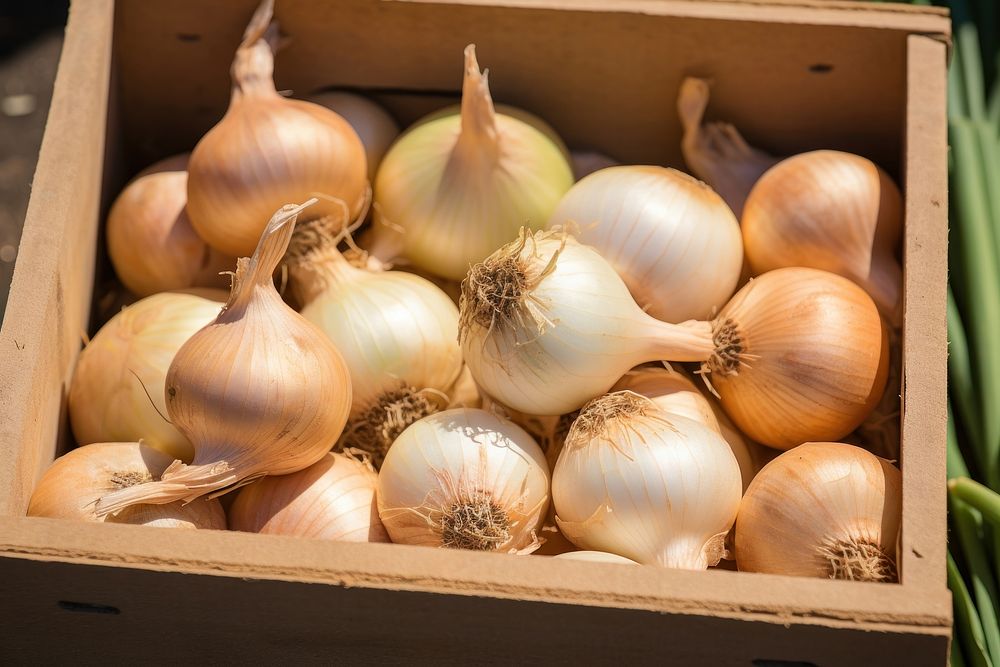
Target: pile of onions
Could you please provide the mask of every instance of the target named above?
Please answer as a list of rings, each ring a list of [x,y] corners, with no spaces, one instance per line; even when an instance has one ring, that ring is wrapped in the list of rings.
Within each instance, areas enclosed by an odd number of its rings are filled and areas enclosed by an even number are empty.
[[[166,419],[165,381],[168,370],[177,352],[187,340],[216,317],[226,300],[226,293],[219,290],[193,290],[188,292],[166,292],[147,297],[124,309],[101,328],[81,353],[70,388],[68,401],[69,415],[74,434],[79,443],[142,441],[176,459],[191,461],[194,451],[188,439]]]
[[[220,502],[213,499],[198,499],[190,503],[146,504],[133,505],[114,515],[101,515],[95,512],[95,506],[99,499],[110,491],[134,488],[160,478],[164,471],[171,465],[173,458],[140,442],[93,443],[79,448],[59,458],[48,468],[36,486],[29,503],[27,515],[32,516],[177,528],[226,529],[226,519]]]
[[[188,213],[193,227],[211,246],[236,257],[252,254],[269,217],[283,204],[317,197],[321,200],[308,212],[311,217],[331,216],[342,226],[362,215],[369,193],[365,147],[350,124],[336,113],[315,103],[284,98],[276,91],[273,79],[274,50],[278,35],[277,23],[272,22],[273,0],[264,0],[250,21],[232,65],[232,90],[230,104],[224,118],[197,143],[188,166]]]
[[[652,166],[621,166],[603,169],[588,176],[573,186],[563,198],[549,220],[549,228],[575,224],[579,242],[593,247],[607,260],[624,280],[636,302],[653,317],[669,322],[710,318],[732,296],[740,276],[743,254],[739,225],[726,203],[707,185],[675,170]]]
[[[96,510],[101,517],[139,503],[161,504],[178,500],[189,501],[267,474],[287,474],[306,468],[323,458],[344,429],[350,405],[350,377],[341,355],[324,334],[281,301],[271,278],[289,243],[297,215],[312,201],[300,206],[287,205],[273,215],[252,258],[239,260],[230,299],[216,319],[189,339],[176,354],[166,377],[166,404],[171,421],[194,446],[195,454],[191,464],[174,461],[156,481],[109,493],[99,500]]]
[[[106,231],[109,256],[119,278],[130,291],[140,297],[166,291],[197,287],[224,287],[229,280],[223,273],[235,269],[235,259],[212,249],[200,238],[191,225],[186,211],[188,154],[165,159],[151,166],[136,176],[117,197],[108,216]]]
[[[261,1],[234,56],[230,108],[191,153],[159,162],[129,183],[112,208],[107,227],[109,253],[121,283],[143,298],[110,319],[81,353],[68,397],[69,419],[80,447],[57,460],[42,477],[30,501],[29,515],[90,521],[229,530],[331,541],[383,542],[598,562],[703,570],[736,557],[729,569],[879,582],[897,581],[896,549],[900,520],[900,472],[892,463],[848,442],[895,451],[899,438],[881,425],[898,410],[899,351],[888,342],[901,318],[899,243],[903,199],[889,176],[865,157],[825,149],[779,159],[749,145],[731,124],[704,121],[709,88],[705,79],[685,79],[678,100],[685,158],[696,177],[660,166],[622,165],[601,153],[568,150],[553,127],[530,112],[494,103],[472,44],[466,47],[461,104],[438,109],[403,132],[385,108],[354,92],[324,92],[302,102],[278,95],[273,78],[278,29],[271,0]],[[199,287],[223,280],[232,276],[229,295]]]
[[[407,130],[386,154],[375,181],[376,232],[391,227],[402,229],[403,255],[419,269],[453,280],[462,280],[470,266],[515,237],[524,223],[538,228],[544,225],[561,197],[574,181],[563,147],[534,125],[494,109],[485,75],[479,69],[473,44],[465,50],[465,75],[460,113],[435,114]]]

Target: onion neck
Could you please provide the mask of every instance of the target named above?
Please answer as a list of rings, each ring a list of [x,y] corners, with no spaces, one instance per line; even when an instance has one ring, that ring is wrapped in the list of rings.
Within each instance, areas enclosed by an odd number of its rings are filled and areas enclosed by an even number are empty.
[[[233,83],[231,101],[235,102],[246,96],[278,96],[273,80],[274,56],[279,37],[278,23],[273,20],[273,0],[263,0],[255,12],[244,33],[243,40],[237,50],[231,68],[231,75]]]
[[[712,324],[705,321],[688,321],[678,324],[671,324],[657,320],[644,314],[643,317],[647,319],[646,335],[647,347],[643,356],[639,363],[650,361],[703,362],[711,358],[716,348],[713,338]]]
[[[681,146],[685,161],[696,176],[707,183],[726,201],[737,217],[741,217],[746,198],[753,186],[766,171],[780,160],[748,144],[733,125],[719,122],[703,123],[704,115],[709,99],[709,84],[706,80],[689,77],[682,82],[677,104],[683,134]]]
[[[496,119],[496,113],[489,89],[487,75],[481,72],[476,57],[474,44],[465,48],[465,72],[460,115],[461,129],[453,155],[464,160],[484,160],[495,162],[499,156],[499,135]]]
[[[273,274],[284,255],[293,234],[295,223],[300,212],[318,200],[311,199],[300,205],[285,205],[272,216],[251,258],[239,258],[229,299],[222,311],[220,317],[243,313],[259,292],[276,294],[273,287]]]
[[[323,249],[306,257],[301,261],[289,264],[289,289],[295,302],[301,308],[311,303],[331,289],[340,288],[363,279],[372,272],[351,265],[337,247]]]

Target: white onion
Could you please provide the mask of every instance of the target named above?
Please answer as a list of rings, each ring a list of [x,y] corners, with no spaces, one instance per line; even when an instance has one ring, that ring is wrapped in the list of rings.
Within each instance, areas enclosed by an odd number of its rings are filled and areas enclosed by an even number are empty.
[[[549,502],[549,474],[544,454],[527,433],[513,423],[482,410],[460,408],[437,413],[424,418],[407,428],[391,447],[380,470],[377,495],[380,516],[393,541],[399,543],[490,551],[529,553],[539,547],[538,531]]]
[[[578,240],[597,249],[622,277],[637,303],[655,318],[670,322],[710,318],[732,296],[739,279],[743,258],[741,234],[737,220],[722,198],[705,184],[673,169],[651,166],[620,166],[602,169],[582,179],[566,193],[549,220],[549,228],[574,223],[578,229]]]
[[[648,399],[631,392],[619,392],[598,398],[585,406],[570,432],[553,474],[553,496],[559,529],[580,548],[614,553],[642,563],[687,569],[703,569],[716,564],[725,553],[724,540],[734,521],[741,497],[740,470],[732,451],[719,434],[692,420],[663,412]]]
[[[715,348],[709,322],[670,324],[655,319],[642,312],[613,268],[593,248],[580,244],[572,236],[556,230],[529,235],[525,229],[519,240],[503,247],[472,268],[463,285],[459,327],[463,356],[475,380],[488,394],[512,409],[529,414],[562,415],[577,409],[587,401],[606,392],[626,371],[641,363],[660,360],[695,361],[710,358]]]

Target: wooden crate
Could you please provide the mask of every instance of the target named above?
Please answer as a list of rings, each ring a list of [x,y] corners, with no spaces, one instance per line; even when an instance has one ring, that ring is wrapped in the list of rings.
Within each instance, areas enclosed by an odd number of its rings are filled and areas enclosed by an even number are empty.
[[[602,150],[625,162],[682,166],[674,98],[684,74],[713,77],[712,114],[735,122],[753,142],[778,155],[822,147],[855,151],[876,160],[896,177],[906,194],[902,529],[899,584],[867,584],[718,571],[690,572],[376,544],[345,544],[213,531],[179,531],[23,517],[33,485],[53,458],[71,446],[65,412],[67,388],[91,315],[95,278],[109,272],[100,229],[108,204],[131,173],[160,157],[187,149],[220,117],[228,101],[230,58],[256,0],[208,3],[197,0],[77,0],[72,10],[0,342],[0,597],[1,657],[118,661],[429,662],[550,662],[770,665],[942,664],[946,659],[952,613],[945,578],[946,269],[947,211],[945,76],[949,21],[939,10],[839,2],[628,0],[415,0],[278,0],[277,17],[293,41],[277,58],[277,87],[306,92],[326,85],[362,89],[380,98],[404,124],[458,96],[463,45],[476,42],[496,100],[525,107],[550,121],[570,144]]]

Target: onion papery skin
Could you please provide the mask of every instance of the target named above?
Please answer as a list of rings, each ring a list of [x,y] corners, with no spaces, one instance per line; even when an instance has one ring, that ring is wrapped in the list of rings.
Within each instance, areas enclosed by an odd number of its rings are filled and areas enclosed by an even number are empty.
[[[530,553],[539,547],[538,531],[549,503],[549,473],[543,452],[527,433],[509,421],[482,410],[459,408],[436,413],[418,421],[405,430],[391,447],[379,473],[377,497],[380,516],[393,542],[438,547],[461,548],[509,553]],[[483,519],[482,526],[463,522],[461,517],[477,514]]]
[[[229,527],[233,530],[327,540],[357,542],[389,542],[389,537],[379,519],[375,497],[377,475],[371,467],[360,461],[341,454],[330,453],[312,466],[292,474],[266,477],[241,489],[229,512]]]
[[[641,363],[658,360],[697,361],[710,357],[714,346],[708,322],[667,324],[642,313],[615,270],[593,248],[581,244],[568,234],[554,230],[530,235],[523,231],[521,239],[500,249],[484,262],[473,268],[463,285],[463,295],[460,310],[460,340],[465,361],[478,385],[499,402],[525,414],[562,415],[580,408],[587,401],[606,392],[626,371]],[[490,300],[509,289],[519,290],[498,300]]]
[[[707,185],[676,170],[654,166],[618,166],[600,170],[582,179],[567,192],[549,219],[549,227],[576,225],[578,241],[596,248],[622,277],[637,303],[656,319],[676,323],[693,319],[709,319],[727,302],[737,287],[743,260],[743,250],[739,224],[727,204]]]
[[[106,232],[109,256],[119,279],[133,294],[142,297],[161,292],[196,287],[227,287],[229,280],[223,272],[235,270],[235,259],[212,249],[197,234],[191,224],[186,211],[188,154],[165,159],[149,167],[134,178],[117,197],[108,216]]]
[[[400,127],[393,117],[378,103],[362,95],[339,91],[328,91],[311,95],[306,101],[317,104],[338,114],[348,122],[358,135],[365,149],[368,174],[369,180],[373,182],[378,166],[391,145],[400,133]]]
[[[738,292],[715,321],[716,340],[722,353],[703,365],[727,415],[743,433],[756,442],[779,449],[787,449],[809,441],[834,441],[842,438],[861,424],[882,397],[888,373],[888,331],[872,299],[853,282],[831,273],[809,268],[784,268],[758,276]]]
[[[376,218],[403,229],[403,256],[419,269],[453,280],[462,280],[472,263],[479,262],[500,246],[516,238],[523,224],[539,230],[574,181],[564,147],[535,127],[515,117],[495,111],[472,48],[466,50],[467,68],[462,110],[458,113],[434,114],[406,131],[388,151],[377,173],[374,190]]]
[[[735,529],[735,552],[740,571],[800,576],[877,581],[896,581],[898,573],[895,562],[901,515],[901,473],[892,464],[860,448],[840,443],[806,443],[778,456],[760,471],[742,501]]]
[[[218,315],[227,298],[224,291],[203,289],[184,292],[167,292],[150,296],[124,308],[102,327],[80,354],[68,396],[69,415],[74,434],[78,443],[141,441],[177,459],[191,461],[194,454],[192,445],[177,428],[167,421],[164,388],[168,369],[176,353],[187,340]]]
[[[581,549],[614,553],[642,563],[682,569],[704,569],[716,563],[725,554],[724,539],[734,521],[741,496],[740,468],[729,446],[718,433],[697,422],[664,412],[644,398],[630,392],[620,392],[599,398],[584,408],[567,439],[553,474],[553,496],[559,530]],[[603,427],[589,431],[581,426],[592,404],[621,398],[647,405],[638,413],[624,412],[617,417],[608,417]]]
[[[901,315],[902,270],[895,257],[902,227],[902,196],[889,175],[868,159],[845,152],[823,150],[804,153],[785,159],[767,171],[754,186],[747,199],[741,221],[746,254],[755,275],[779,268],[797,266],[821,269],[846,277],[864,288],[891,322],[898,325]]]
[[[218,500],[199,499],[186,505],[179,502],[159,505],[135,505],[124,510],[117,515],[100,517],[93,510],[98,499],[109,491],[157,479],[172,462],[172,457],[147,445],[136,442],[92,443],[76,449],[58,458],[46,471],[36,486],[29,503],[27,515],[32,516],[164,527],[214,529],[223,530],[227,527],[225,515]]]

